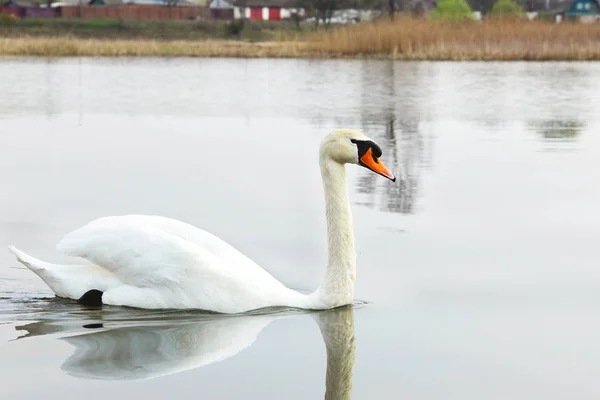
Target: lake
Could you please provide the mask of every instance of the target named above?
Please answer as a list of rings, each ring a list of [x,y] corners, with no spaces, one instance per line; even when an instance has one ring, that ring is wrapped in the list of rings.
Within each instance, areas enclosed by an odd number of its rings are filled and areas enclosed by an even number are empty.
[[[508,398],[591,399],[600,396],[600,248],[600,80],[600,63],[437,63],[415,62],[194,59],[4,59],[0,61],[0,333],[0,399],[105,399],[109,398],[298,399],[504,399]],[[18,264],[5,247],[10,244],[49,262],[78,262],[55,252],[61,236],[97,217],[134,213],[162,215],[183,220],[221,236],[290,287],[308,291],[318,287],[326,262],[324,202],[318,163],[318,147],[324,135],[341,126],[361,130],[383,147],[382,159],[399,179],[394,183],[354,165],[348,168],[358,261],[355,306],[319,313],[284,310],[239,316],[224,316],[188,311],[149,311],[112,307],[89,311],[70,301],[55,299],[42,280]]]

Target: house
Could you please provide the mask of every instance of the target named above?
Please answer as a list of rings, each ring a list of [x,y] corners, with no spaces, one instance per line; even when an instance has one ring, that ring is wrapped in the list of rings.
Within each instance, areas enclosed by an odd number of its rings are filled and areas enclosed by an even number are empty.
[[[8,0],[0,4],[0,13],[5,13],[17,17],[21,17],[25,16],[25,12],[26,8],[35,6],[33,4],[25,1]]]
[[[302,16],[306,13],[303,8],[297,7],[298,0],[233,0],[234,10],[234,18],[238,19],[243,18],[254,20],[275,20],[290,19],[295,15]]]
[[[212,0],[208,6],[211,12],[211,17],[214,19],[233,19],[234,9],[233,0]]]
[[[565,13],[565,18],[572,20],[579,20],[583,22],[593,22],[600,21],[600,5],[598,0],[573,0],[569,6]]]
[[[233,9],[234,7],[233,0],[213,0],[209,2],[208,7],[212,9]]]
[[[6,13],[21,18],[25,17],[42,18],[53,18],[58,16],[57,10],[52,8],[48,8],[46,3],[40,5],[26,1],[20,0],[9,0],[0,4],[0,13]]]

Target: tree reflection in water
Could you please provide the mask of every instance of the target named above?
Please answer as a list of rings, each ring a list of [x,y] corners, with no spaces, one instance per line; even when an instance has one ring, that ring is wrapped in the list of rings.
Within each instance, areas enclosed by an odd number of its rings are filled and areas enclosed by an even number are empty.
[[[380,177],[367,171],[360,170],[356,185],[358,193],[362,194],[359,204],[383,211],[404,214],[412,214],[415,210],[415,203],[419,192],[422,170],[426,165],[427,142],[422,129],[420,110],[411,99],[415,98],[414,87],[405,85],[407,78],[414,83],[418,82],[421,72],[418,66],[404,72],[400,80],[396,83],[395,74],[396,65],[391,62],[380,65],[380,69],[376,71],[370,69],[365,71],[365,85],[362,112],[362,130],[379,143],[383,150],[383,159],[387,166],[395,173],[397,180],[395,184],[391,184]],[[374,91],[385,96],[375,98],[370,95]],[[373,75],[386,78],[374,80]]]
[[[571,141],[576,140],[578,136],[580,136],[581,132],[585,127],[584,122],[575,120],[543,120],[541,121],[532,121],[528,123],[531,129],[540,134],[544,140],[561,141]]]

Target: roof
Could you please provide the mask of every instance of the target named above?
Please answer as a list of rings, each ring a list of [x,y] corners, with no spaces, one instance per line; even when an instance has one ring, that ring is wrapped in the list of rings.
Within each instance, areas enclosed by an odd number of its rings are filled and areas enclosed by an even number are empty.
[[[209,5],[209,8],[214,9],[229,9],[233,8],[233,0],[212,0]]]
[[[122,5],[124,1],[120,0],[89,0],[88,5]]]
[[[297,0],[236,0],[232,2],[237,6],[256,7],[285,7],[294,8],[298,7],[299,1]]]
[[[566,14],[570,16],[585,15],[595,15],[600,14],[600,5],[597,0],[574,0],[570,5],[566,13]]]
[[[18,0],[18,1],[13,0],[9,0],[1,3],[0,2],[0,6],[11,7],[32,7],[35,5],[34,4],[27,1]]]

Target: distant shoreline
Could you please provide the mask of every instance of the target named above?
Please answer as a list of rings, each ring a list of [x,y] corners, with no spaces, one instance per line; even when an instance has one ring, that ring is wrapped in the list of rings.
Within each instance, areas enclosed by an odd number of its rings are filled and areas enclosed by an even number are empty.
[[[210,29],[184,23],[129,25],[118,22],[118,26],[106,21],[100,23],[87,20],[72,22],[67,27],[55,22],[0,28],[0,56],[79,57],[205,57],[327,59],[380,59],[429,61],[600,61],[600,24],[560,24],[532,21],[495,21],[451,23],[409,18],[401,18],[393,22],[389,20],[321,30],[298,32],[290,25],[265,28],[250,25],[245,32],[234,39],[223,34],[225,23]]]

